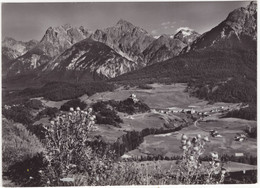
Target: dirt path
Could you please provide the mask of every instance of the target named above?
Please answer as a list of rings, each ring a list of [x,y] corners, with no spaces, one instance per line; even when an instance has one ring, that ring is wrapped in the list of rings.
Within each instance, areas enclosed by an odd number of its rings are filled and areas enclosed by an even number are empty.
[[[199,119],[195,121],[193,125],[197,128],[205,132],[209,132],[209,131],[201,128],[197,126],[197,124],[199,120]]]

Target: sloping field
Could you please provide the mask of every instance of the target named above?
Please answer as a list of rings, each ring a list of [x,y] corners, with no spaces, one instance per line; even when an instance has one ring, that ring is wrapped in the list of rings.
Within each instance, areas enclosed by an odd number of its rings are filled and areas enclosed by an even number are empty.
[[[86,103],[90,103],[97,100],[124,100],[134,93],[138,96],[136,97],[145,103],[150,107],[153,108],[165,108],[174,106],[181,107],[186,107],[190,105],[195,103],[202,102],[202,100],[200,100],[194,97],[190,97],[188,93],[185,92],[186,86],[186,84],[174,84],[170,85],[156,84],[150,84],[154,88],[152,89],[145,89],[131,88],[127,90],[122,87],[112,92],[105,92],[96,94],[90,97],[89,97],[85,95],[81,97],[82,100],[88,102]]]
[[[246,126],[251,126],[256,125],[256,121],[243,120],[232,118],[226,118],[215,121],[205,122],[199,122],[196,126],[194,125],[185,128],[175,133],[167,135],[150,135],[145,137],[144,141],[138,148],[127,153],[127,155],[131,155],[135,156],[142,155],[156,155],[160,154],[166,156],[172,156],[181,155],[182,151],[180,148],[181,143],[180,142],[182,134],[186,134],[190,137],[195,136],[199,133],[202,137],[205,136],[209,136],[210,142],[207,144],[205,154],[209,154],[209,152],[215,151],[221,154],[237,155],[235,153],[243,153],[244,155],[248,155],[257,156],[257,139],[249,138],[242,142],[236,141],[235,142],[234,137],[239,133],[243,133]],[[216,130],[220,133],[221,137],[211,137],[209,131],[211,130]]]
[[[61,106],[69,100],[56,101],[52,101],[43,99],[43,97],[39,97],[37,98],[33,98],[36,99],[40,100],[43,104],[44,105],[48,107],[54,108],[55,107],[59,109],[60,109]]]
[[[154,113],[147,113],[131,115],[127,115],[122,113],[119,113],[119,114],[123,121],[124,122],[120,124],[121,128],[118,128],[111,125],[96,125],[96,130],[91,134],[94,135],[100,135],[106,141],[112,143],[116,141],[119,137],[126,133],[126,131],[136,131],[141,132],[143,129],[148,128],[152,128],[156,129],[165,128],[165,123],[169,123],[169,121],[175,121],[172,123],[176,124],[176,126],[183,122],[183,120],[182,119],[178,117],[173,115],[169,115]]]
[[[160,84],[154,83],[156,84],[149,84],[153,89],[140,89],[135,87],[127,89],[123,87],[121,87],[112,92],[106,92],[98,93],[90,97],[84,95],[79,98],[89,104],[97,101],[104,100],[124,100],[128,98],[132,94],[136,94],[138,99],[147,104],[151,108],[159,109],[172,108],[192,108],[198,111],[209,111],[220,107],[229,108],[236,108],[237,104],[218,102],[219,103],[209,104],[208,101],[202,100],[191,96],[185,91],[188,84],[174,84],[168,85]]]

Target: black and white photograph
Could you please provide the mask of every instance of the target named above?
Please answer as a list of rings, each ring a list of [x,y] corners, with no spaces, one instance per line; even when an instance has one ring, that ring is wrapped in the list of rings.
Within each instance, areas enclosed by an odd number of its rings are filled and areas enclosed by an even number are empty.
[[[166,185],[209,185],[256,186],[259,182],[257,144],[257,1],[242,1],[105,1],[101,2],[89,1],[27,1],[1,1],[1,82],[2,86],[1,99],[1,160],[2,176],[0,181],[2,187],[113,186],[145,186],[160,188]]]

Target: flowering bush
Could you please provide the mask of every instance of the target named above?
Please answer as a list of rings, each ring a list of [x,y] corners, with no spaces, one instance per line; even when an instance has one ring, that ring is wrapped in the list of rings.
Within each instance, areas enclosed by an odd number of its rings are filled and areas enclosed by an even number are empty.
[[[49,165],[46,172],[43,176],[47,176],[47,183],[51,185],[63,185],[63,182],[70,182],[69,176],[73,175],[72,174],[84,172],[88,169],[88,165],[91,157],[91,148],[86,145],[86,142],[89,137],[89,131],[94,128],[95,121],[95,117],[92,113],[92,109],[90,108],[86,111],[81,111],[79,107],[75,110],[72,108],[70,108],[70,112],[58,115],[54,120],[50,122],[50,125],[45,127],[46,131],[46,150],[45,155]]]
[[[226,172],[221,163],[219,159],[218,153],[214,152],[211,153],[211,158],[209,162],[203,163],[200,159],[201,155],[205,152],[205,145],[209,140],[207,136],[203,138],[198,134],[196,137],[190,138],[183,134],[181,139],[183,154],[182,160],[179,162],[179,166],[178,171],[176,178],[178,184],[216,184],[224,182],[224,176]]]

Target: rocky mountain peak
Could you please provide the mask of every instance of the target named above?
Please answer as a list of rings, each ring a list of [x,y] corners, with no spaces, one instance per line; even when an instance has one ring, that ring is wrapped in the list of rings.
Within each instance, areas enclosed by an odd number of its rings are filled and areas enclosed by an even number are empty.
[[[41,47],[40,47],[48,56],[53,57],[59,54],[70,47],[73,44],[82,40],[86,38],[90,35],[88,31],[83,27],[77,28],[72,26],[68,24],[64,24],[64,25],[56,27],[49,27],[47,30],[40,43]]]
[[[140,33],[148,34],[148,32],[141,28],[134,25],[128,21],[122,19],[120,19],[114,27],[111,28],[115,30],[120,30],[118,31],[125,33],[130,33],[134,32],[137,33],[142,32]]]
[[[257,21],[256,2],[251,2],[247,7],[243,7],[236,9],[230,13],[224,22],[224,24],[228,25],[229,26],[238,34],[246,35],[250,35],[254,38],[256,39],[256,33]]]
[[[226,19],[218,25],[209,31],[205,33],[196,39],[191,45],[191,46],[184,49],[183,54],[191,50],[202,49],[207,47],[219,45],[223,45],[227,44],[227,46],[232,46],[231,44],[237,45],[236,43],[247,45],[255,45],[250,41],[256,41],[257,37],[257,21],[256,2],[251,2],[247,7],[243,7],[236,9],[229,13]]]
[[[5,37],[3,41],[1,42],[4,43],[12,43],[16,42],[16,40],[10,37]]]
[[[178,55],[185,46],[188,46],[180,40],[174,38],[174,35],[164,34],[159,37],[159,38],[155,40],[145,49],[143,53],[147,64],[153,64],[159,62],[164,61]]]
[[[247,7],[248,11],[250,12],[254,12],[254,14],[257,10],[257,5],[256,1],[254,1],[250,2],[250,3]]]
[[[183,28],[179,30],[174,36],[175,39],[179,39],[180,40],[184,43],[188,45],[190,44],[200,36],[201,35],[192,29],[188,28]]]
[[[16,40],[10,37],[5,37],[3,41],[2,42],[2,47],[5,48],[2,52],[6,54],[7,52],[9,59],[13,59],[24,54],[25,53],[30,49],[34,47],[34,46],[39,42],[35,40],[31,40],[27,42],[19,41]]]
[[[72,28],[73,27],[69,24],[67,23],[61,26],[59,27],[65,28],[63,29],[68,30]]]
[[[148,32],[143,29],[133,25],[133,24],[125,20],[121,19],[120,19],[115,26],[106,28],[107,29],[101,30],[96,30],[94,34],[91,37],[95,40],[104,43],[113,49],[121,55],[131,61],[137,62],[142,64],[144,62],[142,53],[153,40],[156,40],[152,37],[153,36],[148,34]]]
[[[122,19],[120,19],[117,23],[116,25],[119,26],[124,25],[135,26],[133,24],[126,20]]]

